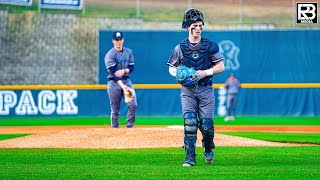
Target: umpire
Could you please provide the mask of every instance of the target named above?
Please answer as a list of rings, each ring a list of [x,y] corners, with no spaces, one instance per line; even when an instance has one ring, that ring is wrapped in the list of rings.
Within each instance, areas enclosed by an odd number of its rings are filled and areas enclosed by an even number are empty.
[[[134,70],[134,57],[131,49],[127,48],[123,46],[124,40],[124,36],[122,32],[118,31],[113,33],[112,40],[114,47],[109,50],[104,59],[106,67],[108,71],[108,93],[110,101],[111,111],[111,126],[114,128],[119,128],[120,126],[119,122],[120,106],[121,100],[124,96],[124,90],[129,87],[133,88],[132,82],[129,78],[129,74]],[[133,100],[127,103],[128,107],[127,117],[126,122],[126,127],[131,128],[134,126],[136,114],[137,102],[136,97],[134,97]]]
[[[197,81],[194,85],[193,83],[182,84],[181,95],[182,110],[184,121],[184,145],[186,154],[183,166],[194,166],[196,163],[196,156],[195,152],[197,136],[197,129],[199,128],[202,134],[202,144],[204,148],[204,159],[209,165],[214,159],[214,152],[211,150],[215,148],[213,139],[214,137],[214,124],[213,120],[214,114],[214,91],[212,85],[212,79],[213,75],[224,71],[224,67],[223,58],[219,51],[219,46],[214,42],[208,39],[200,37],[204,23],[204,18],[202,13],[194,8],[189,8],[184,14],[184,18],[182,24],[182,28],[188,30],[188,37],[175,47],[167,64],[169,67],[169,73],[178,79],[181,75],[179,66],[184,66],[188,68],[196,70],[197,78],[193,78]]]

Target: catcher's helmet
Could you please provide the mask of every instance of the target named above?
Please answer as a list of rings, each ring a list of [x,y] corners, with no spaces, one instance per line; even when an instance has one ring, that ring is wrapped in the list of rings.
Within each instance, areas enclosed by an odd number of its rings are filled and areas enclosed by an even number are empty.
[[[182,23],[182,27],[183,29],[187,29],[191,24],[197,21],[202,21],[202,22],[204,26],[204,19],[203,15],[200,11],[193,8],[189,8],[184,14],[184,18]]]

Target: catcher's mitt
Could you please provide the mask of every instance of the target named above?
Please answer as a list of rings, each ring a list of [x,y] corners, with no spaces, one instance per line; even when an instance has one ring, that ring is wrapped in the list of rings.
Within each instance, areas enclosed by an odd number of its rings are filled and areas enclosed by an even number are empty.
[[[176,78],[179,83],[184,86],[191,86],[197,83],[200,79],[197,74],[195,69],[186,67],[182,65],[178,67],[176,73]]]
[[[124,98],[126,103],[127,103],[131,102],[134,98],[136,94],[133,88],[127,87],[126,87],[124,91]]]

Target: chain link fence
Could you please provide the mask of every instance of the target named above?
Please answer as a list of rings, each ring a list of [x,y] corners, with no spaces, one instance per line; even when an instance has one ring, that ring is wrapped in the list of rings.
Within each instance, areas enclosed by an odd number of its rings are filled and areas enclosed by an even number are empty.
[[[0,10],[0,85],[51,84],[95,84],[98,82],[97,47],[97,38],[99,29],[133,29],[137,30],[146,28],[151,29],[171,29],[167,27],[180,27],[177,23],[172,22],[150,23],[146,26],[141,19],[123,19],[101,18],[81,17],[70,14],[37,14],[32,12],[20,13],[9,13]]]

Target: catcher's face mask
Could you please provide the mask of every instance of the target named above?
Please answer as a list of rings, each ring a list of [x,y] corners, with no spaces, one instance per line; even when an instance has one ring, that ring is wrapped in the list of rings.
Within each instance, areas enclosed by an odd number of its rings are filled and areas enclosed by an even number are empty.
[[[187,29],[191,24],[196,22],[198,21],[202,21],[202,25],[204,25],[204,19],[203,15],[200,11],[193,8],[189,8],[184,14],[184,18],[182,23],[182,27],[183,29]]]

